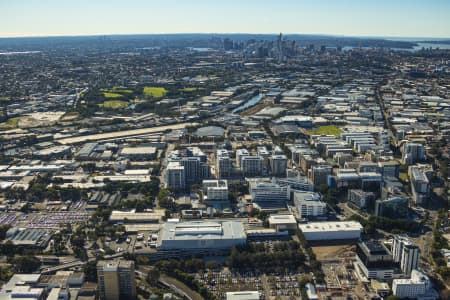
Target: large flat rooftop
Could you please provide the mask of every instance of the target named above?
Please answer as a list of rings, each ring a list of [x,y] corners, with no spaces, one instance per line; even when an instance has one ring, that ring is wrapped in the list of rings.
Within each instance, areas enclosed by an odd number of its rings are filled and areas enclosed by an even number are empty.
[[[302,232],[316,232],[337,231],[349,231],[362,230],[363,226],[359,223],[354,221],[344,221],[342,222],[313,222],[305,224],[300,224],[299,227]]]

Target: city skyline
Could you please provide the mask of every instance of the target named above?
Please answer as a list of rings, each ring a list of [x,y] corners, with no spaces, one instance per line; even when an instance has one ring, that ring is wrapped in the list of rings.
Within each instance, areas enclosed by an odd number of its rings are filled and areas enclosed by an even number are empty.
[[[84,0],[76,1],[53,1],[18,0],[13,2],[0,1],[0,37],[52,36],[149,34],[200,33],[231,33],[268,34],[282,32],[288,34],[313,34],[364,37],[450,38],[450,21],[447,17],[450,7],[450,2],[438,0],[430,1],[357,1],[353,0],[337,1],[322,0],[318,1],[253,1],[212,1],[198,0],[180,3],[176,1],[146,1],[136,0],[124,2],[116,0],[110,1],[99,0],[94,3]]]

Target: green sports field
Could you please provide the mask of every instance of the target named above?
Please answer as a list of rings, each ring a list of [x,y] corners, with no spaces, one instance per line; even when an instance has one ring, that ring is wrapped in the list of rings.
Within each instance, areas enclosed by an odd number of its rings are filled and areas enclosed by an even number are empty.
[[[309,131],[311,135],[333,135],[338,137],[342,132],[342,130],[336,126],[334,125],[327,125],[325,126],[319,126],[317,129]]]
[[[147,96],[155,98],[160,98],[165,96],[167,92],[167,91],[165,88],[161,87],[144,87],[144,88],[143,92],[145,96]]]

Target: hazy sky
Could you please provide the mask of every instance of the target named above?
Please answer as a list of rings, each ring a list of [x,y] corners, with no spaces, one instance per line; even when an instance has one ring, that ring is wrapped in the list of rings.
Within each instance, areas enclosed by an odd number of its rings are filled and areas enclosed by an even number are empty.
[[[131,0],[0,0],[0,36],[90,35],[97,34],[189,33],[278,33],[323,34],[369,36],[442,37],[450,38],[450,0],[291,0]]]

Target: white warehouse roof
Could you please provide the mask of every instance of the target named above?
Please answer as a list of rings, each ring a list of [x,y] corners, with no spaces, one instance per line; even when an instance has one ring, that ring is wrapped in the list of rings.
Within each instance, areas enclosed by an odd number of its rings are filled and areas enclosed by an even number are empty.
[[[359,231],[363,229],[362,225],[358,222],[354,221],[345,221],[341,222],[337,221],[338,222],[313,222],[305,224],[300,224],[299,226],[300,230],[304,233],[313,232],[319,232],[340,231],[352,231],[359,230]]]

